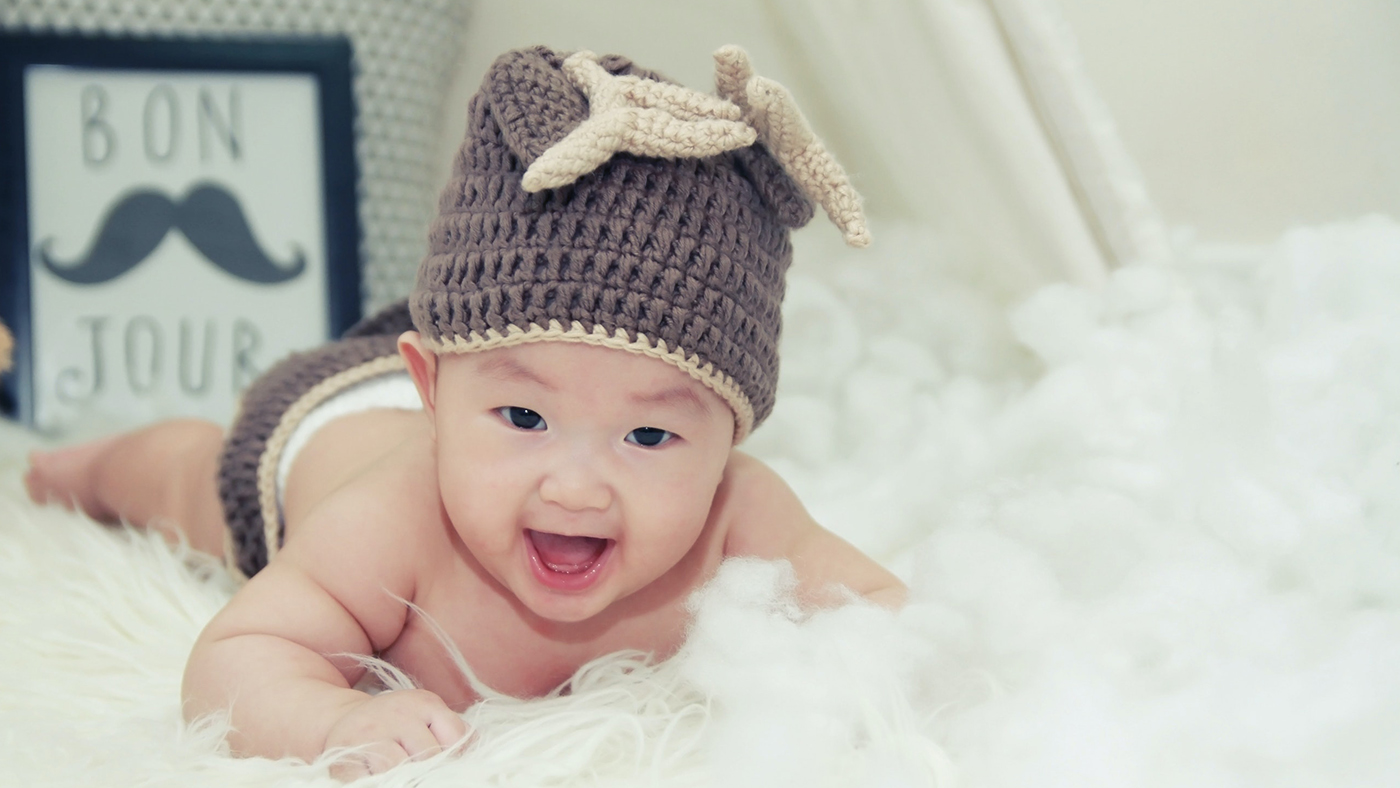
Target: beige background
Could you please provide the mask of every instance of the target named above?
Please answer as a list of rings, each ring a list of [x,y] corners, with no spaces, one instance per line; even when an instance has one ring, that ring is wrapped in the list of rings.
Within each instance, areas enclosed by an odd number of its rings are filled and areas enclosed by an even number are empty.
[[[1289,227],[1381,212],[1400,217],[1400,46],[1400,2],[1380,0],[1059,0],[1087,68],[1170,226],[1195,228],[1202,239],[1226,242],[1267,242]],[[624,52],[694,87],[710,84],[709,52],[724,43],[738,43],[750,50],[761,71],[792,86],[843,161],[859,160],[858,152],[844,151],[838,108],[822,107],[815,87],[787,68],[781,36],[764,1],[724,0],[693,2],[622,0],[582,3],[565,0],[486,0],[475,5],[447,112],[440,157],[443,177],[465,123],[465,104],[491,59],[503,49],[530,44]],[[878,183],[863,182],[873,212],[886,211]]]
[[[1324,222],[1379,210],[1400,218],[1400,2],[1385,0],[1059,0],[1080,44],[1087,69],[1118,121],[1124,139],[1145,173],[1155,198],[1170,223],[1195,225],[1206,238],[1266,241],[1291,224]]]

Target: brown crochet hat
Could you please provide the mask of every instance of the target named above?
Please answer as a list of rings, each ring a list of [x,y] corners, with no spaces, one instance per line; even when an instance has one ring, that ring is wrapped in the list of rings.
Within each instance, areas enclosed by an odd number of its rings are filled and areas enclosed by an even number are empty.
[[[469,106],[469,128],[430,231],[430,246],[410,302],[414,323],[435,353],[473,352],[537,341],[569,341],[612,347],[657,358],[680,368],[715,391],[735,411],[737,442],[771,412],[776,386],[784,277],[792,255],[788,232],[812,218],[810,196],[823,204],[854,246],[869,243],[857,197],[841,170],[816,140],[782,86],[752,74],[743,50],[729,46],[716,53],[718,97],[675,85],[619,56],[569,55],[540,47],[506,53],[493,64]]]

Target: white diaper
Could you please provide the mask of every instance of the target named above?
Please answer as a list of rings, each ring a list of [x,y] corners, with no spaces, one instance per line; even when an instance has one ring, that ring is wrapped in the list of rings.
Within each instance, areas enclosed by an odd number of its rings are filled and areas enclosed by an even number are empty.
[[[279,459],[276,478],[278,505],[282,505],[282,494],[292,463],[300,451],[317,431],[332,421],[341,417],[377,408],[409,410],[421,410],[422,406],[414,383],[406,370],[377,376],[348,387],[314,408],[304,417],[292,432]]]

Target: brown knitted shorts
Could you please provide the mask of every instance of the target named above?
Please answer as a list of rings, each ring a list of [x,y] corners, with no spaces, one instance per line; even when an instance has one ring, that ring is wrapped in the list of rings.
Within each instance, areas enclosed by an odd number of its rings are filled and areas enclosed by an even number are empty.
[[[246,578],[260,571],[282,542],[283,526],[277,495],[277,470],[285,445],[301,420],[317,406],[357,383],[404,368],[396,347],[398,335],[412,327],[405,302],[400,302],[350,328],[343,338],[316,349],[287,357],[254,382],[242,396],[238,415],[228,435],[220,457],[218,487],[227,529],[225,555],[230,569]]]

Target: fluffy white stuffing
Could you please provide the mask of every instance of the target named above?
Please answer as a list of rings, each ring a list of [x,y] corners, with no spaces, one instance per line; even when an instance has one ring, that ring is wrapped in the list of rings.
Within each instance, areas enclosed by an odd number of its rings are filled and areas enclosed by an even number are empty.
[[[376,781],[383,785],[823,785],[1099,786],[1395,785],[1400,777],[1400,495],[1400,226],[1374,218],[1290,233],[1268,250],[1210,250],[1184,241],[1177,261],[1121,269],[1102,293],[1052,285],[1009,310],[983,295],[974,266],[938,257],[939,239],[886,227],[870,253],[801,248],[791,282],[779,408],[748,445],[785,475],[820,520],[896,569],[912,583],[912,603],[898,615],[864,604],[810,614],[794,607],[786,565],[736,560],[695,600],[696,622],[685,652],[660,666],[626,653],[585,667],[570,694],[529,702],[494,697],[467,713],[477,735],[463,753],[405,766]],[[0,428],[0,666],[10,685],[0,693],[0,785],[332,785],[322,766],[223,757],[218,721],[191,730],[180,723],[178,692],[183,660],[196,634],[232,589],[219,569],[169,550],[156,537],[98,528],[79,517],[28,505],[19,486],[24,451],[40,439],[9,425]]]

